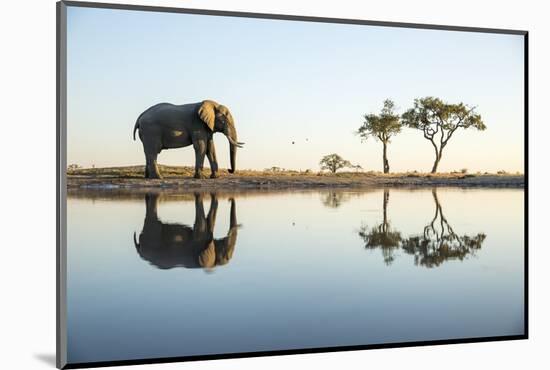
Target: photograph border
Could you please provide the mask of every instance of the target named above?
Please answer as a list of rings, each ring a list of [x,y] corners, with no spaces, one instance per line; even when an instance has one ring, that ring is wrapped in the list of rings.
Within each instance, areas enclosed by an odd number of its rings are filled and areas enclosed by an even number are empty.
[[[529,231],[528,212],[528,195],[529,173],[528,169],[529,115],[529,98],[528,94],[529,80],[529,71],[528,31],[522,30],[453,26],[429,24],[379,21],[306,16],[214,10],[153,6],[73,1],[58,1],[56,5],[56,126],[57,133],[56,148],[56,332],[56,367],[65,369],[180,362],[238,358],[348,351],[389,348],[504,341],[528,339],[529,335],[528,314],[529,304],[528,286],[529,270],[528,235]],[[524,334],[520,335],[466,338],[360,345],[233,353],[108,361],[73,363],[67,363],[67,309],[66,305],[67,249],[66,230],[67,182],[67,119],[67,6],[93,8],[206,15],[232,17],[360,25],[450,31],[520,35],[524,36],[524,223]]]

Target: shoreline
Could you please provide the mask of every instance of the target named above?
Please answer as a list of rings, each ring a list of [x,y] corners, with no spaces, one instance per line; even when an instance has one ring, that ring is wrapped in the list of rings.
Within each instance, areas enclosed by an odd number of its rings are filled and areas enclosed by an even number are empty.
[[[445,187],[468,188],[507,188],[524,189],[524,175],[450,175],[440,174],[432,176],[428,175],[371,175],[367,174],[335,175],[253,175],[236,175],[223,175],[215,179],[197,179],[187,176],[173,176],[162,179],[127,178],[114,176],[80,176],[68,175],[67,180],[67,189],[72,192],[97,190],[104,191],[162,191],[166,190],[175,191],[188,191],[241,190],[245,191],[254,190],[289,190],[326,189],[353,190],[373,188],[422,188]]]

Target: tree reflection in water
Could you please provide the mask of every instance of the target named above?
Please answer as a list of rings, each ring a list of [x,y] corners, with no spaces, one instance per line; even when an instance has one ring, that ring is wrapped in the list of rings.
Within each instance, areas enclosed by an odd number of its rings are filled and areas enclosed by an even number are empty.
[[[459,260],[461,261],[470,255],[474,255],[476,251],[480,249],[486,237],[485,233],[479,233],[475,235],[458,235],[453,229],[444,215],[441,204],[438,198],[436,189],[432,189],[432,194],[436,207],[435,214],[432,220],[424,229],[422,235],[411,236],[402,241],[402,248],[406,253],[414,255],[415,264],[427,267],[436,267],[448,260]]]
[[[383,196],[383,220],[381,224],[371,228],[366,225],[360,226],[359,235],[363,240],[367,249],[374,249],[381,248],[384,259],[384,262],[389,266],[394,260],[394,251],[399,248],[401,240],[401,233],[392,229],[387,217],[387,207],[389,199],[389,189],[384,189]]]
[[[402,250],[406,253],[414,256],[415,265],[429,268],[436,267],[449,260],[463,260],[469,256],[474,255],[476,251],[480,249],[487,236],[483,233],[472,235],[460,235],[456,233],[443,213],[442,206],[438,198],[435,187],[432,192],[435,205],[435,213],[430,223],[424,227],[423,233],[417,235],[413,235],[403,238],[400,232],[391,228],[387,215],[387,208],[389,200],[389,190],[385,189],[383,193],[383,222],[379,225],[369,229],[366,225],[359,229],[358,235],[364,241],[366,249],[382,249],[384,261],[388,266],[395,260],[395,251]]]
[[[321,199],[324,206],[331,208],[336,208],[340,207],[342,203],[348,200],[349,198],[344,192],[338,191],[330,191],[324,194],[323,194]]]

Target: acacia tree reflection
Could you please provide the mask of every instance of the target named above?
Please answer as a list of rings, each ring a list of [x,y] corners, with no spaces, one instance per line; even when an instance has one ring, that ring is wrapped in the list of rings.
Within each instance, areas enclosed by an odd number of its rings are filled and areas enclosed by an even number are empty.
[[[394,251],[399,248],[401,240],[401,233],[392,229],[387,216],[387,207],[389,200],[389,190],[384,188],[383,197],[383,220],[381,224],[371,228],[366,225],[360,226],[359,235],[365,243],[365,248],[370,249],[380,248],[384,258],[384,262],[388,265],[392,263],[394,259]]]
[[[359,197],[366,192],[364,191],[360,192],[356,192],[337,190],[330,190],[321,194],[321,201],[324,206],[330,208],[337,208],[352,199],[352,197]]]
[[[362,226],[358,233],[365,243],[365,248],[370,249],[381,248],[385,264],[390,265],[394,260],[396,251],[401,249],[406,253],[414,256],[415,265],[431,268],[436,267],[449,260],[463,260],[480,249],[486,237],[485,233],[479,233],[475,235],[459,235],[454,231],[446,217],[444,216],[441,204],[437,196],[437,191],[434,187],[432,194],[435,204],[435,213],[430,223],[424,227],[423,233],[419,235],[412,235],[406,238],[402,237],[400,232],[391,229],[387,216],[387,207],[389,199],[389,190],[385,189],[383,195],[383,223],[370,229],[366,226]]]
[[[426,225],[422,234],[415,236],[410,236],[402,241],[402,248],[406,253],[414,255],[415,265],[421,265],[427,267],[436,267],[448,260],[463,260],[469,255],[474,255],[476,251],[480,249],[486,237],[485,233],[480,233],[471,236],[467,235],[458,235],[453,229],[444,215],[441,204],[438,198],[436,188],[431,190],[436,207],[434,217],[430,223]]]
[[[324,206],[331,208],[337,208],[341,206],[345,201],[349,200],[349,196],[346,196],[345,192],[339,191],[330,191],[324,194],[323,194],[321,199]]]

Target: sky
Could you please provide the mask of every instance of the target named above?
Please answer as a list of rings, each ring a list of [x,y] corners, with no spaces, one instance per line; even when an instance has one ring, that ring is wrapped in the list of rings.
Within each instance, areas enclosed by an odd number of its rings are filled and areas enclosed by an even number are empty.
[[[100,167],[144,164],[141,141],[132,141],[133,126],[140,113],[159,102],[185,104],[211,99],[228,107],[235,120],[239,140],[247,143],[237,154],[237,169],[263,169],[275,166],[289,169],[318,171],[321,156],[335,152],[365,170],[382,171],[382,144],[372,139],[363,142],[354,132],[362,125],[364,114],[379,112],[385,99],[393,99],[399,114],[412,107],[415,98],[434,96],[450,103],[464,103],[476,107],[487,127],[486,131],[466,130],[456,132],[444,151],[439,170],[445,172],[466,168],[469,172],[524,171],[524,81],[523,36],[481,33],[336,24],[74,7],[69,6],[67,14],[67,152],[69,164]],[[430,171],[434,160],[433,148],[420,131],[405,129],[389,145],[388,154],[391,171]],[[161,164],[194,166],[194,152],[192,147],[161,151],[158,160]],[[219,166],[225,168],[229,166],[228,142],[222,134],[215,134],[215,142]]]

